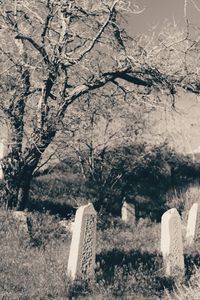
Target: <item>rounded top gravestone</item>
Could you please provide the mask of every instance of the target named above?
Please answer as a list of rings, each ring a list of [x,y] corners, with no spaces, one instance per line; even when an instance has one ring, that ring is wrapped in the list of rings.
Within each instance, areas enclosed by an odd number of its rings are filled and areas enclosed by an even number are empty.
[[[67,272],[71,279],[75,279],[79,277],[90,278],[94,276],[94,271],[96,252],[96,222],[97,214],[93,206],[94,205],[90,203],[77,209],[76,213],[71,244],[70,249]]]
[[[182,277],[184,274],[184,264],[183,249],[182,236],[181,219],[177,209],[173,208],[163,214],[161,221],[161,251],[163,256],[165,271],[166,275],[171,276],[178,277]]]

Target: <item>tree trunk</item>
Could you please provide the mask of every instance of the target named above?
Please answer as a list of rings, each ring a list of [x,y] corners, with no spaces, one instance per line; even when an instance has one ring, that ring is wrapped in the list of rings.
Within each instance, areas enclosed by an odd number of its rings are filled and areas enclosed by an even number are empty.
[[[22,176],[19,172],[13,175],[9,174],[4,171],[4,186],[2,190],[2,199],[7,209],[10,208],[10,209],[23,210],[25,209],[28,201],[30,186],[32,178],[32,174],[28,172],[24,172]]]
[[[32,175],[28,174],[27,173],[27,177],[22,179],[22,182],[21,180],[20,185],[18,191],[17,200],[17,204],[16,206],[17,210],[24,210],[26,208],[29,198],[29,194],[31,181],[32,179]]]
[[[43,153],[53,139],[56,133],[54,126],[53,129],[50,126],[47,131],[40,132],[36,132],[35,135],[34,143],[29,145],[22,153],[22,137],[18,142],[18,137],[17,133],[13,129],[11,133],[10,144],[11,146],[6,157],[2,160],[2,166],[4,177],[4,186],[1,192],[1,197],[6,207],[12,209],[23,210],[27,205],[30,187],[31,182],[33,175],[34,170],[37,168],[38,164]]]
[[[32,155],[28,156],[29,163],[22,158],[15,159],[11,153],[3,160],[2,168],[3,168],[4,179],[3,188],[1,192],[2,199],[6,208],[19,210],[23,210],[26,208],[28,200],[31,181],[33,176],[33,173],[39,161],[41,154],[35,153],[37,152],[32,151]]]

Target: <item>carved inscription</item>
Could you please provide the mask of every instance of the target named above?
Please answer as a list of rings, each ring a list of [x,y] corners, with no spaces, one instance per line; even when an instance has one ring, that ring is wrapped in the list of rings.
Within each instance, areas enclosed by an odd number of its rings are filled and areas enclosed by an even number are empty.
[[[88,274],[92,275],[94,273],[95,253],[95,246],[96,240],[95,242],[96,236],[96,217],[94,216],[85,216],[85,225],[83,242],[81,260],[82,258],[81,265],[81,273],[85,276],[89,275]]]
[[[94,270],[96,251],[96,212],[92,204],[88,204],[79,208],[76,213],[73,233],[71,245],[70,250],[68,265],[68,275],[73,279],[80,277],[92,277],[94,274]]]
[[[173,216],[170,221],[169,226],[169,231],[171,240],[168,259],[169,259],[169,262],[166,262],[170,269],[169,272],[170,275],[181,275],[183,271],[182,271],[184,267],[183,258],[183,251],[182,238],[181,227],[181,223],[179,219],[179,216]]]

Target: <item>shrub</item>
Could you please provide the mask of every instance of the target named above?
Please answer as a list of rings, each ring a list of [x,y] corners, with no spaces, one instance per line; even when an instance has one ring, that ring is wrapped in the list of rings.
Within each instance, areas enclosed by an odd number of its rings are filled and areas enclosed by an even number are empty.
[[[176,153],[173,149],[169,148],[166,144],[152,147],[150,147],[146,144],[139,144],[119,147],[106,152],[103,157],[96,157],[93,172],[88,174],[87,180],[88,196],[93,200],[97,210],[104,210],[113,214],[119,215],[123,199],[125,198],[129,201],[133,202],[136,206],[137,217],[149,215],[154,219],[160,219],[161,214],[165,211],[166,194],[167,195],[176,188],[177,191],[181,190],[188,184],[196,179],[200,173],[199,165],[192,162],[190,158]]]
[[[49,215],[47,212],[45,214],[41,214],[37,212],[33,212],[35,213],[29,213],[28,220],[28,228],[30,239],[30,246],[32,247],[45,248],[50,242],[55,241],[61,240],[64,241],[70,241],[71,236],[71,232],[63,232],[62,228],[59,224],[59,219],[54,216]]]
[[[185,190],[190,183],[195,181],[200,176],[200,168],[198,163],[193,163],[191,158],[177,153],[165,144],[151,147],[145,143],[116,147],[101,153],[96,153],[93,158],[93,164],[89,166],[88,163],[89,159],[86,153],[82,153],[81,157],[85,157],[82,162],[85,172],[83,177],[80,165],[74,158],[70,158],[65,162],[54,167],[49,174],[40,176],[34,179],[31,190],[31,197],[28,208],[30,210],[35,209],[39,211],[48,210],[52,213],[57,214],[63,217],[69,217],[76,212],[74,207],[85,204],[88,200],[93,202],[97,211],[103,214],[111,214],[117,216],[120,214],[123,200],[125,199],[135,204],[136,210],[136,218],[149,216],[153,219],[159,220],[163,212],[173,204],[167,199],[171,198],[175,190],[179,205],[180,212],[183,208],[183,204],[179,200],[181,192]]]

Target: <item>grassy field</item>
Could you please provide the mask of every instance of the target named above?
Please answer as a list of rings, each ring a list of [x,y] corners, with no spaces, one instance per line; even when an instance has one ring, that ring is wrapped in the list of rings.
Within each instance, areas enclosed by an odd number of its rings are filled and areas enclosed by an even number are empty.
[[[19,225],[11,211],[0,210],[0,238],[1,242],[0,253],[1,260],[0,267],[0,299],[19,300],[37,299],[46,300],[55,299],[59,300],[74,299],[102,299],[107,300],[122,299],[126,300],[159,299],[191,299],[200,299],[200,286],[199,281],[200,273],[198,269],[200,265],[200,240],[191,247],[184,247],[185,251],[186,276],[185,281],[180,287],[172,278],[166,278],[164,275],[160,250],[160,223],[152,222],[149,218],[139,220],[135,225],[129,226],[124,224],[119,217],[107,216],[106,222],[98,215],[97,248],[95,279],[91,282],[82,281],[70,282],[66,275],[69,250],[71,239],[71,232],[60,226],[59,221],[65,216],[70,223],[73,219],[76,206],[87,203],[87,200],[82,196],[76,197],[76,192],[80,185],[75,187],[72,183],[77,180],[71,175],[71,184],[69,178],[67,186],[61,174],[55,178],[55,174],[42,176],[36,180],[32,187],[31,196],[36,210],[27,212],[29,223],[29,234]],[[169,207],[183,208],[182,201],[185,205],[182,215],[183,219],[183,234],[184,234],[188,211],[192,203],[198,200],[199,188],[193,188],[181,196],[176,195],[168,200]],[[52,210],[57,213],[52,215]],[[49,212],[44,211],[49,208]]]
[[[108,228],[103,230],[99,229],[97,236],[97,250],[96,281],[91,283],[77,282],[72,285],[66,277],[67,263],[71,237],[71,233],[61,228],[58,223],[59,219],[46,214],[36,213],[30,213],[29,217],[32,223],[31,234],[25,234],[23,230],[20,230],[11,212],[1,211],[0,223],[1,244],[0,253],[1,257],[0,288],[0,295],[8,298],[5,299],[66,299],[75,298],[82,299],[84,296],[87,299],[113,299],[117,298],[130,299],[147,299],[158,296],[162,293],[162,281],[159,282],[159,274],[163,273],[160,267],[160,257],[158,253],[159,245],[159,224],[150,224],[150,222],[142,221],[135,227],[124,226],[119,219],[113,219],[113,225]]]

